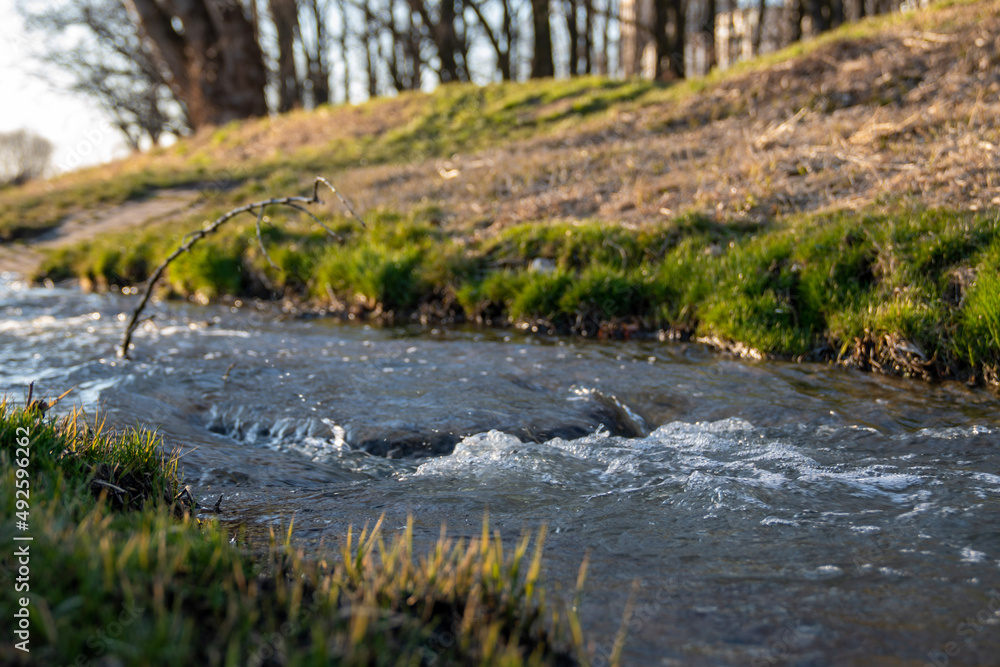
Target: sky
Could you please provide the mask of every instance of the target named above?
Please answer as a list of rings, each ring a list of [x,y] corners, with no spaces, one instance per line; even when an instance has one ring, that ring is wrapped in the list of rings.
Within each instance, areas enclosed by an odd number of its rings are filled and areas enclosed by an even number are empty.
[[[0,101],[0,132],[7,132],[25,127],[49,139],[56,146],[51,160],[55,172],[68,171],[86,165],[105,162],[128,153],[124,142],[94,102],[60,90],[38,76],[40,65],[30,57],[33,51],[32,38],[24,29],[23,23],[15,8],[15,0],[0,0]]]

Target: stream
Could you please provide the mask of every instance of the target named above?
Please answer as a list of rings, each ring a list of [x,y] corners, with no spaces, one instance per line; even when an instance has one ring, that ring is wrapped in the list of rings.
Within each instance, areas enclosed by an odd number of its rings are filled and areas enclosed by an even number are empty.
[[[634,602],[625,651],[625,665],[997,665],[1000,657],[1000,402],[993,394],[954,383],[931,385],[819,364],[757,363],[723,358],[698,345],[637,341],[596,341],[471,328],[377,328],[331,320],[286,318],[276,306],[206,307],[155,302],[135,337],[134,360],[120,363],[113,353],[137,296],[84,294],[69,288],[32,288],[7,275],[0,283],[0,391],[20,402],[32,380],[37,394],[53,397],[76,386],[58,409],[76,405],[106,417],[110,425],[154,427],[180,455],[185,480],[208,507],[222,494],[222,518],[260,528],[295,517],[295,536],[310,548],[336,544],[349,525],[360,526],[385,514],[390,533],[414,516],[416,540],[430,545],[446,523],[450,536],[478,536],[484,513],[512,546],[520,535],[548,525],[543,575],[552,597],[570,598],[581,561],[589,552],[589,572],[580,610],[597,666],[605,663],[631,595]]]

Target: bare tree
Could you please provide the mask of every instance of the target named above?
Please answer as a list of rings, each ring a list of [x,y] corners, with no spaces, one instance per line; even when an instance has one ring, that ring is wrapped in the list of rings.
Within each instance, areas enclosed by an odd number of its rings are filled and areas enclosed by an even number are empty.
[[[479,0],[464,0],[464,6],[472,12],[482,33],[492,48],[496,58],[496,66],[501,79],[505,81],[513,80],[513,59],[516,38],[514,9],[510,0],[499,0],[500,21],[498,25],[491,24],[486,15],[487,7],[490,3]]]
[[[376,15],[368,3],[363,3],[365,31],[361,41],[364,46],[364,53],[368,87],[368,94],[370,98],[376,97],[379,91],[378,78],[379,43],[381,28]]]
[[[830,22],[831,28],[837,28],[845,22],[845,8],[843,0],[829,0],[830,16]]]
[[[700,28],[702,45],[706,53],[705,69],[704,74],[714,67],[716,62],[716,25],[718,9],[717,6],[717,0],[704,0],[702,8],[703,12],[701,18],[701,23]]]
[[[0,185],[19,185],[42,176],[48,168],[53,146],[49,140],[28,130],[20,129],[12,132],[0,133]]]
[[[581,47],[583,51],[584,63],[584,73],[590,75],[594,70],[593,66],[595,35],[595,25],[596,9],[594,5],[594,0],[582,0],[584,12],[584,29]]]
[[[580,41],[581,41],[578,11],[580,0],[562,0],[564,14],[566,21],[566,25],[568,37],[567,46],[567,55],[569,75],[572,77],[579,75]]]
[[[40,45],[39,60],[69,76],[68,90],[95,99],[125,137],[132,150],[138,150],[144,139],[155,145],[164,133],[182,134],[189,127],[184,106],[179,104],[165,84],[163,75],[137,34],[125,9],[120,0],[76,0],[45,3],[42,7],[27,3],[19,5],[29,30],[44,37],[35,42]]]
[[[533,33],[533,52],[531,64],[531,78],[540,78],[551,77],[555,75],[550,18],[550,0],[531,0]]]
[[[344,0],[338,0],[337,4],[339,12],[340,22],[340,33],[337,38],[342,66],[342,72],[343,100],[346,104],[350,102],[351,69],[349,51],[350,53],[349,39],[350,35],[349,22],[349,17],[347,9],[347,2]]]
[[[415,90],[420,88],[425,64],[422,53],[422,41],[417,26],[419,20],[413,13],[408,3],[401,0],[391,0],[389,12],[389,26],[392,36],[392,46],[391,55],[388,59],[390,75],[397,90]]]
[[[654,16],[652,1],[636,0],[620,0],[620,15],[619,28],[621,47],[621,64],[622,74],[626,77],[644,75],[643,69],[643,55],[646,51],[649,44],[653,41],[652,26]]]
[[[676,79],[685,77],[685,65],[684,56],[686,37],[686,0],[655,0],[654,5],[653,37],[656,47],[655,78],[660,79]]]
[[[257,35],[257,27],[239,0],[173,0],[168,3],[151,0],[124,0],[142,35],[147,39],[158,66],[168,74],[167,80],[176,97],[185,104],[192,127],[223,124],[232,120],[265,115],[267,107],[264,91],[267,79],[267,73]]]
[[[269,14],[275,30],[277,46],[277,66],[278,112],[285,112],[302,105],[302,90],[295,60],[295,40],[300,31],[298,16],[299,9],[296,0],[269,0]]]
[[[758,0],[756,29],[753,36],[752,53],[757,56],[760,52],[760,48],[765,28],[766,0]]]
[[[332,7],[331,0],[301,0],[307,16],[306,24],[311,28],[308,32],[304,27],[300,39],[305,57],[308,83],[305,87],[311,90],[312,100],[314,107],[330,102],[330,64],[328,53],[332,43],[327,23]],[[306,34],[311,35],[308,40]]]
[[[439,0],[436,4],[419,0],[407,0],[414,15],[419,17],[428,39],[432,43],[437,54],[439,64],[437,68],[438,79],[443,83],[471,80],[468,63],[469,44],[463,18],[460,10],[464,8],[464,3],[457,0]]]

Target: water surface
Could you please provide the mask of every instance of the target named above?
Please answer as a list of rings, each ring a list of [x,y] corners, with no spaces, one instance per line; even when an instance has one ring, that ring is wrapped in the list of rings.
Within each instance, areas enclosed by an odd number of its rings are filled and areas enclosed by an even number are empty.
[[[585,554],[591,557],[582,613],[600,665],[633,590],[636,597],[625,661],[633,665],[829,664],[997,664],[1000,647],[1000,426],[995,396],[954,384],[932,386],[820,365],[741,362],[717,357],[699,346],[537,337],[506,331],[371,328],[329,321],[289,319],[276,310],[157,304],[136,337],[134,360],[123,364],[113,357],[132,299],[30,288],[8,279],[0,287],[0,390],[19,398],[28,382],[52,396],[74,385],[73,400],[117,424],[154,426],[183,456],[183,469],[194,493],[212,501],[222,493],[224,518],[260,527],[295,516],[296,532],[304,544],[335,543],[347,528],[386,514],[389,527],[401,527],[412,513],[421,542],[434,540],[445,522],[453,535],[478,535],[484,511],[509,541],[547,524],[546,577],[553,592],[568,595]]]

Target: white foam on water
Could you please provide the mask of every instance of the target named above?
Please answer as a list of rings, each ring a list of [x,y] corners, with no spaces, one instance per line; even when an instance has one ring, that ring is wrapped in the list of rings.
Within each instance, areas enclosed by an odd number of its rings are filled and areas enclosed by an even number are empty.
[[[870,456],[854,461],[842,452],[837,460],[820,462],[808,436],[795,433],[794,438],[755,427],[747,420],[733,418],[712,422],[671,422],[660,427],[644,438],[626,438],[597,433],[574,440],[555,439],[545,443],[525,443],[511,435],[496,431],[464,438],[452,454],[420,464],[414,476],[471,477],[546,474],[551,483],[561,483],[571,488],[575,484],[581,495],[589,498],[646,494],[657,501],[726,509],[763,509],[779,507],[793,496],[820,497],[832,491],[853,496],[883,497],[902,503],[917,500],[929,477],[888,463],[873,463]],[[825,438],[836,437],[836,429],[826,428]]]

